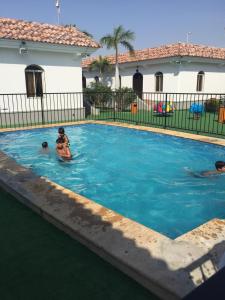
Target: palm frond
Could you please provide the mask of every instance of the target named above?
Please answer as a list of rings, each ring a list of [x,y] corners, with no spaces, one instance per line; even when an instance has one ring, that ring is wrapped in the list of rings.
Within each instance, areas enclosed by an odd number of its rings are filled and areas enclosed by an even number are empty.
[[[122,25],[117,26],[119,27],[114,28],[113,35],[115,39],[118,39],[124,31],[124,29]]]
[[[107,35],[105,36],[100,39],[100,44],[102,45],[104,45],[108,48],[106,49],[114,48],[114,41],[113,36],[109,35]]]
[[[135,36],[134,32],[133,32],[129,30],[128,30],[126,31],[125,31],[121,34],[120,39],[126,41],[133,41],[135,38]]]
[[[108,68],[110,64],[108,60],[107,59],[107,58],[100,56],[99,57],[99,58],[91,62],[89,66],[89,70],[96,70],[101,74]]]
[[[133,47],[129,42],[125,41],[121,41],[121,45],[123,45],[130,53],[131,54],[135,53],[134,52],[134,48]]]

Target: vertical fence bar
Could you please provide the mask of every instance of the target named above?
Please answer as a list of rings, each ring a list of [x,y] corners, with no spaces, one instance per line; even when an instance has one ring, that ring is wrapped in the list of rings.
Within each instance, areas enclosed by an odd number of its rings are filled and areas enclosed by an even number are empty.
[[[168,95],[166,92],[165,97],[165,101],[164,116],[164,127],[166,130],[167,126],[167,108],[168,98],[167,100]]]
[[[45,123],[44,108],[43,100],[43,96],[42,94],[40,98],[41,104],[41,115],[42,125],[46,124]]]
[[[89,119],[109,120],[140,124],[159,127],[166,129],[168,128],[205,134],[225,136],[225,122],[220,115],[225,107],[225,94],[189,93],[142,93],[141,98],[136,97],[132,92],[122,92],[114,91],[109,93],[104,92],[98,93],[94,92],[86,94],[82,93],[49,93],[44,94],[40,97],[29,97],[28,99],[26,94],[1,94],[1,102],[0,127],[21,127],[38,124],[43,124],[61,122],[70,122],[76,120],[80,120],[86,117]],[[195,111],[191,110],[192,105],[202,108],[201,112],[195,114]],[[131,105],[137,103],[136,109]]]
[[[111,93],[113,94],[113,98],[112,96],[113,102],[113,119],[115,123],[116,120],[116,105],[115,96],[115,92]]]

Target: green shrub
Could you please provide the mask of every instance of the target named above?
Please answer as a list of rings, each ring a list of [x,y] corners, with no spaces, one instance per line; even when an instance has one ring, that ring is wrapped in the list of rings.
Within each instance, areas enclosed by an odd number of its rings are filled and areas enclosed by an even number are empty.
[[[221,102],[221,100],[219,99],[213,98],[211,98],[207,100],[206,101],[204,105],[205,107],[205,111],[208,112],[214,112],[212,113],[218,112]]]
[[[96,106],[103,106],[108,104],[111,103],[112,99],[112,92],[111,88],[99,82],[100,83],[96,83],[92,82],[89,88],[85,88],[83,92],[86,99],[88,99],[88,101]]]
[[[115,101],[116,105],[119,110],[124,110],[129,109],[130,104],[135,101],[137,97],[135,92],[134,92],[132,88],[124,87],[116,90],[115,91]]]

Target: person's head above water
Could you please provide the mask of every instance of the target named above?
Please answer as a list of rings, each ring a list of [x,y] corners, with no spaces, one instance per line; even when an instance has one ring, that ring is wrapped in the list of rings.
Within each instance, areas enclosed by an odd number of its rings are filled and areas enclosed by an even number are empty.
[[[215,169],[216,167],[217,171],[219,171],[222,172],[220,171],[225,172],[225,162],[223,161],[216,161],[215,165]]]
[[[47,142],[43,142],[42,144],[42,148],[48,148],[48,143]]]
[[[65,133],[65,131],[63,127],[61,127],[58,129],[58,133],[64,135]]]

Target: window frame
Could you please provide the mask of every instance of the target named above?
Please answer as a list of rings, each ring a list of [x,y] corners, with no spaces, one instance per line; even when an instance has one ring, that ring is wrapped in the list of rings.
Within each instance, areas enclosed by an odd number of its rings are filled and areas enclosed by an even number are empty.
[[[33,97],[43,97],[43,80],[42,75],[44,71],[40,66],[36,65],[30,65],[26,67],[25,72],[26,91],[26,92],[28,98]]]
[[[197,79],[196,90],[198,92],[203,92],[204,86],[205,72],[203,71],[199,71],[197,75]]]
[[[159,71],[155,73],[155,92],[163,92],[163,73],[160,71]]]

